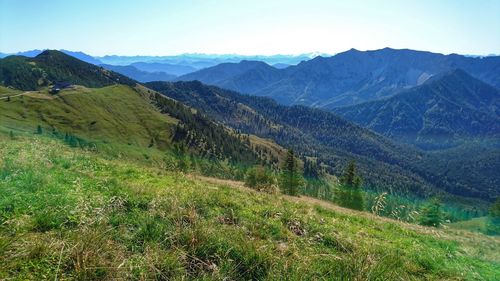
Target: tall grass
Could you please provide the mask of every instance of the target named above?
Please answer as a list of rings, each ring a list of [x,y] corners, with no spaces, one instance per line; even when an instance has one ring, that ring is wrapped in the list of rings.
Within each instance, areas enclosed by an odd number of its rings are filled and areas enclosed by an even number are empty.
[[[147,161],[130,161],[125,158],[110,158],[99,152],[65,146],[61,141],[40,136],[18,136],[14,142],[6,135],[0,135],[0,279],[39,280],[53,279],[68,280],[141,279],[170,280],[398,280],[444,279],[493,280],[499,275],[498,239],[472,233],[469,240],[444,230],[432,230],[351,212],[345,212],[287,200],[278,195],[261,193],[190,178],[181,173],[156,167]],[[477,243],[489,243],[490,247],[477,252],[470,251]]]

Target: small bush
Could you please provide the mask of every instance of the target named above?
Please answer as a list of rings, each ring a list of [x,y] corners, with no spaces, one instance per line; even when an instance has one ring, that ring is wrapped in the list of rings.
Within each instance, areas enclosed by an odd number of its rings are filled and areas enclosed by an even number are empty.
[[[257,166],[248,170],[245,176],[245,184],[246,186],[257,190],[266,192],[271,193],[276,193],[278,189],[276,185],[276,180],[274,176],[262,166]]]
[[[434,199],[424,206],[421,212],[420,220],[420,224],[426,226],[440,227],[443,217],[443,215],[441,209],[441,205],[438,199]]]

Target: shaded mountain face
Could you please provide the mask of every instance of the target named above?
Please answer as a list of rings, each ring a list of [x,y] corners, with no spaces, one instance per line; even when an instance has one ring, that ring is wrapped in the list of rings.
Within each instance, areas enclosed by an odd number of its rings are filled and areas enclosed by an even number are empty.
[[[396,92],[402,89],[420,85],[432,76],[442,72],[458,68],[463,69],[475,77],[496,87],[500,87],[500,57],[475,58],[456,55],[445,55],[427,52],[408,50],[396,50],[387,48],[381,50],[361,52],[353,49],[330,57],[318,57],[284,69],[259,69],[260,76],[255,75],[256,64],[249,68],[247,63],[242,62],[237,64],[223,64],[201,70],[178,78],[184,81],[195,80],[245,93],[270,97],[285,105],[299,104],[331,109],[336,107],[352,105],[391,96]]]
[[[198,80],[204,83],[218,86],[223,88],[235,90],[240,92],[249,93],[255,92],[280,78],[279,70],[263,62],[257,61],[245,61],[245,60],[238,63],[226,63],[220,64],[214,67],[203,69],[193,73],[182,76],[176,79],[179,81],[185,81]]]
[[[355,159],[364,178],[366,186],[375,187],[396,192],[425,196],[438,193],[443,190],[459,195],[483,198],[483,199],[494,198],[500,191],[499,180],[490,174],[476,176],[472,175],[469,180],[465,180],[465,174],[448,176],[446,169],[435,174],[432,163],[436,159],[425,153],[409,147],[396,144],[392,141],[371,131],[355,125],[329,112],[302,106],[283,106],[268,98],[243,95],[216,87],[203,85],[199,82],[152,82],[145,84],[150,88],[158,91],[165,95],[197,109],[218,121],[243,133],[248,133],[275,140],[280,145],[294,149],[302,154],[315,157],[326,166],[329,173],[339,175],[342,169],[349,160]]]
[[[90,63],[96,65],[98,65],[102,63],[97,59],[92,56],[89,55],[82,52],[75,51],[61,50],[60,51],[66,54],[76,58],[85,62]]]
[[[346,118],[389,137],[428,148],[449,146],[461,140],[492,138],[500,140],[500,90],[478,80],[461,70],[455,70],[434,77],[422,85],[401,92],[390,98],[337,109],[335,111]]]
[[[113,65],[109,65],[103,64],[99,65],[107,69],[121,74],[131,78],[140,82],[163,81],[169,81],[174,80],[177,76],[162,72],[149,72],[140,70],[135,67],[131,65],[125,66]]]
[[[130,64],[140,70],[148,72],[162,72],[167,73],[171,75],[178,76],[187,74],[195,71],[198,69],[188,65],[175,64],[148,62],[137,62]],[[156,80],[159,81],[160,79]]]
[[[22,90],[34,90],[58,82],[64,82],[81,85],[88,87],[101,87],[119,83],[120,84],[135,85],[135,81],[123,75],[110,71],[98,66],[85,62],[59,51],[51,50],[47,50],[32,58],[20,56],[10,56],[0,60],[0,85],[13,87]]]

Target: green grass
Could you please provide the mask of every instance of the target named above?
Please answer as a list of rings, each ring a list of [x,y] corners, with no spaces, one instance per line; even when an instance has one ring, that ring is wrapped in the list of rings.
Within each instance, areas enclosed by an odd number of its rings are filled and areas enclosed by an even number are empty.
[[[474,218],[466,221],[462,221],[449,224],[447,224],[447,226],[458,229],[461,229],[470,231],[474,231],[483,233],[487,233],[487,227],[488,217],[477,217],[479,218]]]
[[[23,92],[18,90],[17,90],[1,86],[0,87],[0,98],[6,97],[14,95],[21,93]]]
[[[18,136],[12,141],[8,135],[0,134],[0,279],[31,280],[61,279],[98,280],[106,279],[225,280],[478,280],[493,280],[500,275],[499,239],[469,232],[449,229],[437,230],[401,223],[339,208],[327,203],[320,206],[304,201],[255,192],[227,184],[217,183],[135,161],[110,158],[103,154],[65,146],[60,141],[42,136]]]
[[[67,89],[54,96],[49,94],[45,91],[35,92],[25,95],[11,98],[10,102],[0,99],[0,131],[9,132],[10,130],[34,132],[39,124],[46,131],[56,130],[63,133],[72,133],[84,138],[142,147],[147,147],[153,138],[156,146],[163,149],[169,145],[171,138],[170,134],[172,127],[176,124],[176,120],[160,113],[133,89],[123,85],[115,85],[97,89],[86,88],[79,86],[72,89]],[[3,87],[2,91],[10,90]]]

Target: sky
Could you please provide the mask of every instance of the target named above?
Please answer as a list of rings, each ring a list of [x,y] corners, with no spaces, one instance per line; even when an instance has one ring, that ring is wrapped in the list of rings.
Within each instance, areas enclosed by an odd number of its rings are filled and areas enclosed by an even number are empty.
[[[500,54],[500,0],[338,0],[308,0],[304,1],[286,0],[182,0],[174,1],[136,0],[0,0],[0,52],[9,53],[34,49],[63,49],[84,52],[95,56],[110,55],[174,55],[187,53],[231,54],[254,55],[295,54],[315,52],[333,54],[353,48],[361,50],[370,50],[388,47],[431,51],[448,54],[453,53],[477,55]]]

